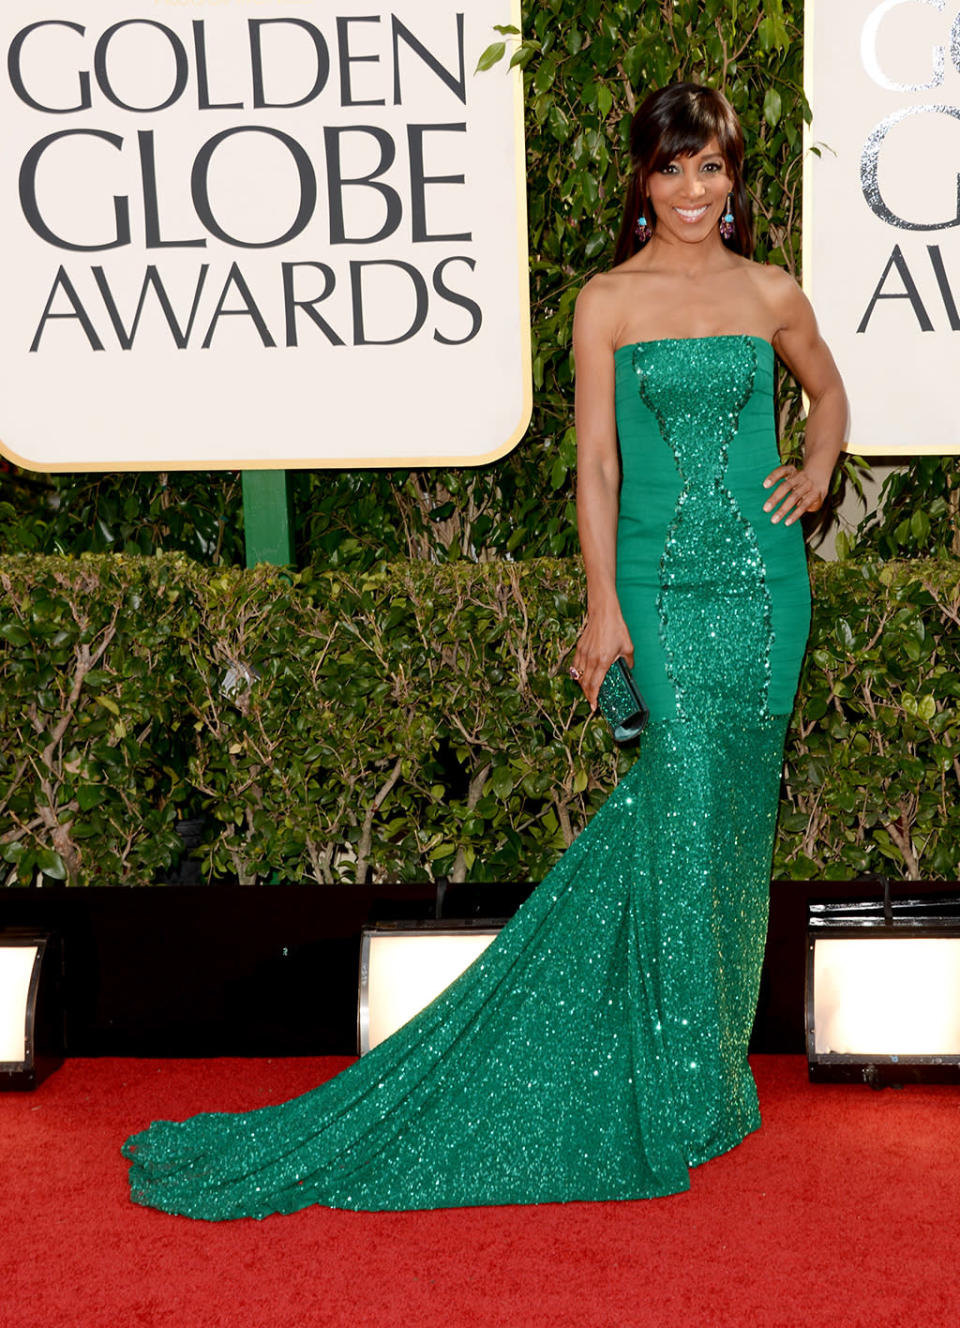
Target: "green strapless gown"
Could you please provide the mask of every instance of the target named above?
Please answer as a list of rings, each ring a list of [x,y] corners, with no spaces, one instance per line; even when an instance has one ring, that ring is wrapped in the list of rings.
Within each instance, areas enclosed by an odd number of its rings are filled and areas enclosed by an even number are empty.
[[[616,352],[616,399],[623,472],[618,548],[618,590],[636,650],[635,674],[653,713],[633,766],[583,832],[482,957],[410,1023],[329,1082],[287,1103],[240,1114],[201,1114],[182,1123],[158,1121],[124,1144],[135,1202],[209,1221],[290,1211],[314,1204],[346,1209],[393,1210],[648,1197],[688,1189],[690,1168],[731,1148],[760,1123],[755,1087],[746,1058],[765,937],[769,878],[784,738],[808,628],[809,589],[800,527],[771,524],[761,480],[778,463],[772,410],[773,354],[769,343],[745,335],[640,343]]]

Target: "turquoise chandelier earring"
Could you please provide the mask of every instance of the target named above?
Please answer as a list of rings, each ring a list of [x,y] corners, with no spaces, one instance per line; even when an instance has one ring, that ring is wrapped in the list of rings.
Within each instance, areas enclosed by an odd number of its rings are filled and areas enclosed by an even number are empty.
[[[641,246],[647,243],[650,239],[653,233],[652,228],[649,224],[645,216],[645,212],[642,211],[637,220],[635,227],[635,232]]]
[[[732,209],[732,194],[728,194],[726,210],[720,221],[719,226],[720,233],[723,240],[728,241],[734,237],[735,231],[735,218]]]

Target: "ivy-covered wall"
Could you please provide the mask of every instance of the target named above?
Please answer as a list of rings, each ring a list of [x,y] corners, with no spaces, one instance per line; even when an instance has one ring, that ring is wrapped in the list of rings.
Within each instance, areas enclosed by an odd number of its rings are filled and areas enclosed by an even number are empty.
[[[272,570],[208,569],[181,556],[0,559],[0,883],[148,884],[169,878],[183,855],[182,822],[191,821],[203,878],[252,881],[540,880],[633,757],[613,749],[603,721],[589,717],[565,670],[581,618],[582,576],[573,559],[436,566],[404,561],[368,573],[279,576]],[[956,878],[960,864],[960,567],[951,560],[817,565],[813,635],[788,746],[775,875],[810,879],[885,870],[891,875]]]

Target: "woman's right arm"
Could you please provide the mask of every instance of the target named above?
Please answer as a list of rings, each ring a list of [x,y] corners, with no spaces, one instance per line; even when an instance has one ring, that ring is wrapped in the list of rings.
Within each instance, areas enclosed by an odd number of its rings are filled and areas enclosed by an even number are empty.
[[[616,593],[616,540],[620,478],[614,399],[614,368],[612,327],[604,291],[595,278],[580,293],[575,310],[573,339],[576,374],[575,418],[577,437],[577,515],[579,536],[587,583],[587,622],[577,644],[574,666],[579,673],[579,682],[592,708],[596,709],[598,688],[609,666],[620,655],[633,667],[633,648]]]

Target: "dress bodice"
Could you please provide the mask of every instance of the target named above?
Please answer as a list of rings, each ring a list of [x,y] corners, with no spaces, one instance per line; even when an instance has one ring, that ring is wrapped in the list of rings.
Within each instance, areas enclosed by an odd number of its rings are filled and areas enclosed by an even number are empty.
[[[773,407],[774,357],[770,343],[758,337],[734,335],[683,339],[665,339],[622,346],[616,353],[616,412],[623,471],[621,511],[629,517],[653,524],[663,515],[671,520],[681,491],[710,490],[723,485],[752,520],[758,495],[757,482],[778,463]]]
[[[770,342],[752,335],[728,335],[685,339],[665,339],[626,345],[616,351],[616,411],[622,471],[618,533],[618,587],[625,615],[639,649],[652,713],[667,719],[721,711],[735,694],[761,716],[789,710],[796,684],[797,642],[805,636],[808,614],[801,528],[773,522],[762,507],[769,494],[762,481],[779,463],[774,416],[774,354]],[[773,581],[789,587],[787,593],[770,596]]]

